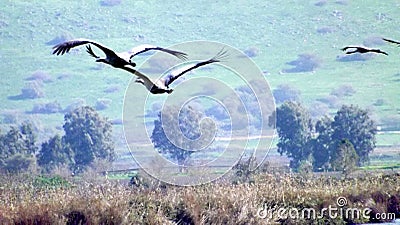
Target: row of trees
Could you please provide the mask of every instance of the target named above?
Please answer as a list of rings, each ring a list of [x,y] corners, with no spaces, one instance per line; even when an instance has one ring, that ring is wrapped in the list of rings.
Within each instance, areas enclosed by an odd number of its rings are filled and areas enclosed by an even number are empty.
[[[286,102],[276,109],[276,127],[279,137],[278,150],[279,154],[286,154],[290,159],[290,167],[297,170],[310,164],[313,170],[335,170],[350,171],[354,166],[366,163],[369,159],[369,154],[375,147],[376,125],[370,118],[367,111],[355,106],[342,106],[333,118],[325,116],[313,124],[310,114],[300,103]],[[44,171],[48,172],[58,167],[67,166],[74,172],[81,172],[97,159],[112,161],[114,157],[114,147],[111,132],[112,125],[107,119],[103,118],[92,108],[87,106],[77,108],[64,116],[64,135],[55,135],[40,145],[40,150],[36,144],[36,138],[32,126],[28,123],[24,123],[19,127],[12,127],[6,134],[0,134],[0,168],[7,171],[16,171],[25,170],[36,161]],[[210,136],[215,134],[214,124],[208,120],[203,120],[204,115],[190,107],[179,109],[171,106],[158,115],[158,119],[153,122],[155,126],[151,138],[155,147],[160,153],[168,155],[180,165],[184,165],[190,156],[210,140]],[[164,130],[164,126],[172,129]]]
[[[330,170],[349,171],[355,166],[359,166],[369,161],[369,155],[375,147],[376,140],[375,137],[377,131],[375,123],[369,116],[367,111],[353,105],[350,106],[344,105],[339,109],[333,118],[325,116],[315,123],[312,122],[310,114],[300,103],[292,102],[286,102],[276,109],[276,126],[279,137],[278,150],[279,154],[286,154],[290,159],[290,167],[297,170],[306,164],[311,165],[314,171],[322,170]]]
[[[18,127],[12,127],[6,134],[0,135],[0,168],[9,172],[14,172],[27,170],[35,161],[44,171],[49,172],[58,167],[68,166],[74,172],[81,172],[97,159],[103,159],[109,161],[114,160],[114,144],[112,138],[112,125],[108,120],[102,117],[91,107],[85,106],[76,109],[65,115],[64,120],[65,122],[63,126],[64,132],[63,137],[58,134],[41,144],[41,148],[37,147],[36,142],[36,138],[31,124],[25,123]]]
[[[276,121],[276,127],[279,137],[279,141],[277,145],[279,153],[287,155],[290,159],[290,167],[297,171],[305,169],[309,171],[334,170],[346,172],[350,172],[355,166],[359,166],[369,161],[369,155],[375,147],[376,140],[375,136],[377,131],[375,123],[369,116],[367,111],[353,105],[349,106],[343,105],[337,112],[333,118],[325,116],[313,123],[309,112],[299,103],[288,101],[279,106],[276,111],[270,118],[270,122]],[[151,138],[155,148],[162,154],[166,155],[179,164],[183,166],[190,157],[205,139],[199,139],[200,135],[205,137],[214,133],[213,124],[202,120],[205,116],[200,112],[189,107],[184,107],[178,114],[179,108],[170,106],[162,111],[154,122],[154,129]],[[201,131],[201,127],[206,128]]]

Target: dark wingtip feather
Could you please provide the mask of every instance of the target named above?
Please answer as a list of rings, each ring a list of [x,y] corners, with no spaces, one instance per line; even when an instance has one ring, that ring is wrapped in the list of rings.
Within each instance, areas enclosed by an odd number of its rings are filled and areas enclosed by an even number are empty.
[[[400,42],[385,38],[382,38],[382,40],[383,40],[390,43],[396,44],[400,46]]]
[[[188,55],[185,53],[181,52],[177,52],[177,54],[175,56],[184,61],[186,61],[188,59]]]
[[[223,47],[214,57],[209,60],[211,62],[221,62],[227,59],[228,55],[229,57],[228,50],[225,49],[225,47]]]
[[[161,50],[168,53],[173,55],[178,58],[185,61],[186,60],[188,59],[187,54],[183,52],[173,50],[162,48],[159,49]]]
[[[52,47],[53,51],[52,54],[57,54],[58,56],[59,49],[59,45],[56,45]]]
[[[96,55],[93,51],[90,45],[87,45],[86,48],[87,53],[89,53],[92,57],[97,58],[98,58],[100,57]]]

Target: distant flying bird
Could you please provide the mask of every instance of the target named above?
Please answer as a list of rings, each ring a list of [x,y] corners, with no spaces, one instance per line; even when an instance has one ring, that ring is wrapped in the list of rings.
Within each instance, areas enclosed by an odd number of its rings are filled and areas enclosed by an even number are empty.
[[[389,55],[386,52],[382,51],[379,49],[373,49],[365,47],[357,46],[348,46],[341,49],[342,51],[346,51],[346,54],[361,53],[361,54],[371,52],[378,53],[386,55]],[[355,49],[352,51],[348,51],[347,50],[350,49]]]
[[[400,42],[399,41],[395,41],[390,39],[382,38],[384,41],[391,43],[396,44],[400,47]]]
[[[54,46],[53,49],[54,49],[53,54],[60,55],[64,55],[62,54],[69,52],[73,48],[82,45],[87,44],[87,52],[96,58],[96,62],[100,62],[105,63],[117,68],[121,68],[127,65],[134,66],[135,68],[136,64],[130,60],[137,55],[151,50],[162,51],[175,56],[183,60],[187,60],[187,54],[182,52],[172,50],[160,47],[149,45],[141,45],[134,48],[129,51],[117,53],[105,46],[97,42],[87,39],[79,38],[81,39],[76,39],[67,41]],[[94,54],[93,50],[91,49],[90,44],[95,46],[102,50],[106,54],[105,58],[101,58]]]
[[[204,66],[208,64],[219,62],[225,57],[227,52],[223,48],[217,55],[212,58],[208,60],[186,66],[180,69],[174,70],[169,73],[166,77],[156,80],[152,80],[142,73],[132,68],[126,66],[121,69],[123,69],[139,77],[135,81],[135,82],[143,84],[146,88],[149,91],[153,94],[161,94],[166,93],[171,94],[173,90],[169,88],[169,85],[177,79],[186,73],[199,67]]]

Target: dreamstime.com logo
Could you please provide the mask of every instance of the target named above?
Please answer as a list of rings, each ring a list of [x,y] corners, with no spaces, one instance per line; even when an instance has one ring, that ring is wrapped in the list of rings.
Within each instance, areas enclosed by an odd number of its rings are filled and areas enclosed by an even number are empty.
[[[151,176],[161,181],[175,185],[186,186],[197,185],[207,183],[219,178],[231,170],[244,155],[254,157],[257,162],[254,169],[262,163],[270,149],[274,136],[275,118],[272,114],[275,110],[275,104],[271,89],[263,72],[248,56],[241,51],[233,47],[222,43],[209,41],[194,41],[176,44],[167,48],[187,53],[187,60],[181,60],[169,54],[158,52],[151,56],[141,65],[135,68],[157,83],[174,74],[179,74],[187,68],[202,62],[217,58],[219,62],[197,67],[174,81],[169,87],[174,90],[169,94],[151,94],[142,86],[135,81],[137,77],[133,76],[125,92],[123,118],[124,133],[131,153],[138,165]],[[181,126],[178,118],[185,118],[187,109],[199,111],[202,116],[198,123],[200,136],[191,139]],[[159,114],[161,118],[163,132],[174,147],[162,152],[155,148],[151,138]],[[183,150],[176,155],[167,151],[177,148]],[[190,157],[181,157],[179,162],[177,157],[190,155]]]
[[[307,208],[299,209],[295,208],[275,207],[269,207],[267,204],[259,208],[256,215],[260,218],[265,219],[269,221],[275,219],[303,219],[314,220],[324,218],[329,218],[333,219],[340,218],[346,218],[352,220],[368,220],[372,217],[371,212],[373,211],[369,208],[357,208],[347,207],[348,203],[346,197],[338,197],[335,206],[330,205],[327,207],[317,210],[313,208]],[[374,215],[376,220],[377,219],[391,220],[395,219],[394,213],[378,213]]]

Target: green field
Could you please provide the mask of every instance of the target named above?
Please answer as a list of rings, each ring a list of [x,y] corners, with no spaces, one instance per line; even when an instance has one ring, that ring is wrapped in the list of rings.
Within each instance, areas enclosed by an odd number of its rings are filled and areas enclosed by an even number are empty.
[[[0,83],[0,119],[2,131],[7,130],[9,126],[28,120],[34,124],[39,134],[40,143],[56,133],[62,133],[63,113],[47,114],[29,113],[36,104],[42,104],[56,101],[64,108],[79,101],[94,107],[99,99],[111,100],[109,107],[99,113],[111,119],[122,119],[125,90],[129,84],[132,75],[108,66],[100,67],[85,52],[83,47],[69,54],[57,57],[51,54],[52,46],[46,43],[60,36],[89,38],[100,42],[118,51],[125,51],[136,45],[148,43],[163,46],[169,46],[188,41],[198,40],[217,41],[244,51],[250,48],[258,50],[256,56],[252,58],[262,71],[266,72],[265,77],[273,90],[283,83],[300,90],[302,102],[308,107],[314,106],[319,99],[328,97],[333,90],[343,85],[350,85],[354,91],[352,95],[338,98],[335,107],[319,103],[326,112],[332,114],[343,104],[355,104],[370,110],[372,116],[383,129],[400,128],[400,66],[400,47],[382,43],[379,38],[384,37],[400,40],[400,4],[397,0],[375,1],[328,1],[322,6],[315,5],[316,1],[266,1],[262,3],[254,1],[200,1],[195,4],[184,1],[124,1],[114,6],[102,6],[100,1],[19,1],[3,0],[0,10],[0,68],[2,79]],[[335,59],[343,54],[339,49],[347,45],[370,44],[389,53],[389,56],[377,55],[366,61],[339,62]],[[28,83],[26,79],[38,71],[49,76],[49,80],[40,87],[44,94],[43,98],[18,100],[14,99]],[[292,67],[286,63],[297,59],[299,54],[312,54],[319,59],[321,65],[312,72],[281,74],[282,70]],[[382,133],[377,136],[377,146],[384,146],[392,160],[398,160],[400,133]],[[128,150],[121,125],[114,125],[114,132],[117,150],[124,163],[117,162],[118,167],[125,163]],[[124,101],[144,101],[147,94],[142,86],[137,86],[134,99],[129,98]],[[147,133],[134,127],[130,130],[137,138],[137,143],[147,142]],[[143,109],[139,108],[132,112],[133,122],[143,124]],[[195,93],[205,87],[183,87],[183,90]],[[371,161],[379,165],[379,154]],[[226,79],[227,83],[236,83],[234,79]],[[206,74],[207,70],[202,70],[195,74]],[[144,62],[145,58],[138,60],[139,65]]]

